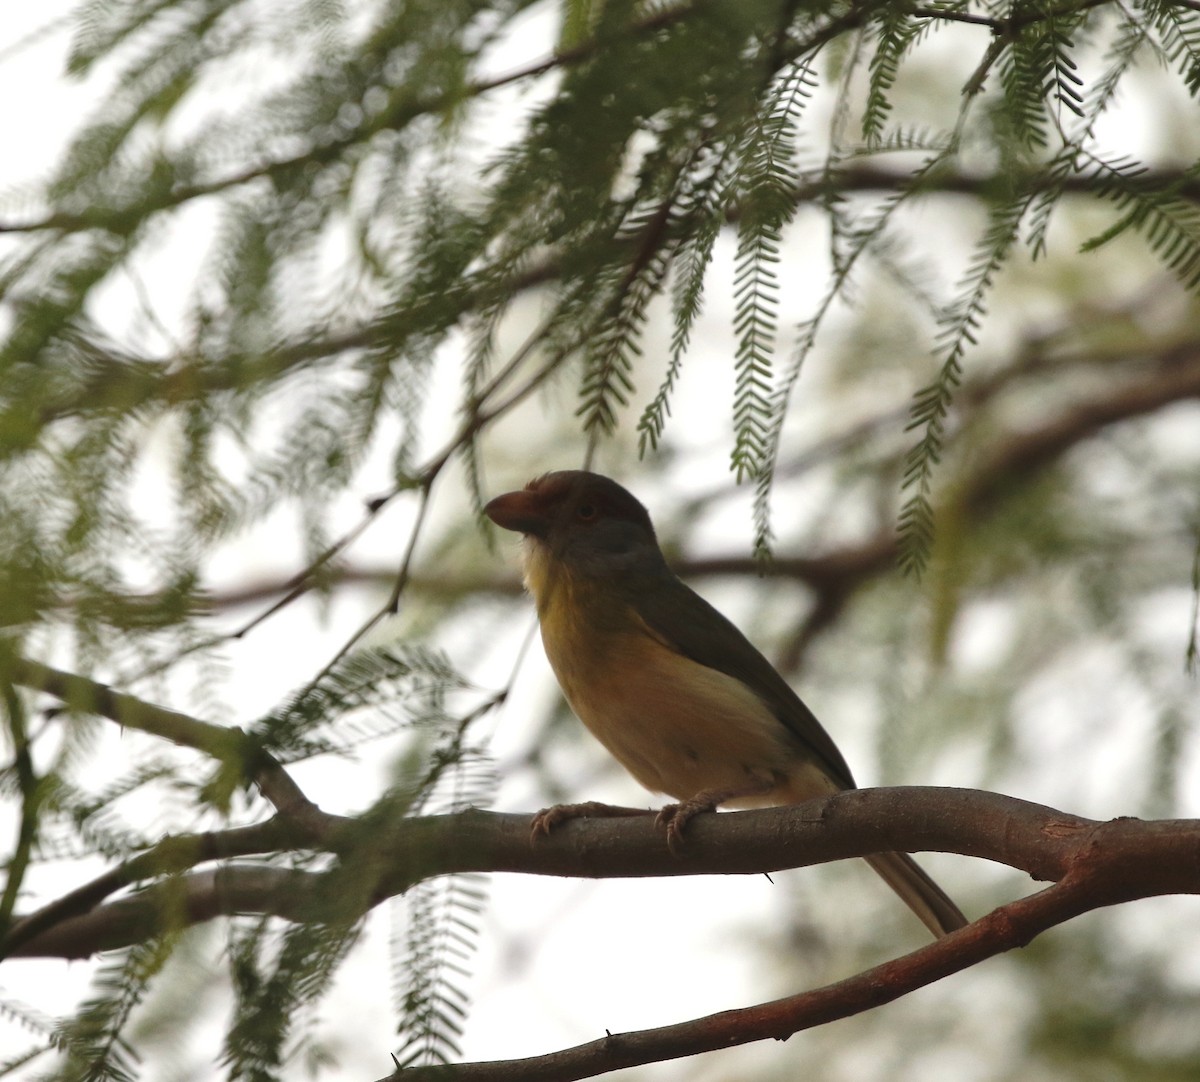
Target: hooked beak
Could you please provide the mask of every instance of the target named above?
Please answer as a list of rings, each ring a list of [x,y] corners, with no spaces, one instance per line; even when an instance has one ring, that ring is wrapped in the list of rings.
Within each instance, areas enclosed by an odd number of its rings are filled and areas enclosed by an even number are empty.
[[[491,500],[484,508],[484,513],[495,523],[504,529],[544,538],[550,526],[550,518],[545,501],[537,492],[525,489],[506,493]]]

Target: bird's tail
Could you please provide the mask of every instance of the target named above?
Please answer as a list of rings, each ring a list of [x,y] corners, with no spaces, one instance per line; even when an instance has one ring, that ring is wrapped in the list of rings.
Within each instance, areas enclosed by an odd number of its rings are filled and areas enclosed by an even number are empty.
[[[945,893],[916,863],[907,853],[887,852],[869,855],[865,858],[872,868],[905,903],[935,936],[939,938],[967,924],[967,919],[955,904]]]

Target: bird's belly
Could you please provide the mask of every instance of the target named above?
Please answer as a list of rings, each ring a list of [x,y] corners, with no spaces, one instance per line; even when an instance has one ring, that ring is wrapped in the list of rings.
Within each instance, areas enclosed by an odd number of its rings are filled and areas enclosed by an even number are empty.
[[[827,779],[794,795],[794,782],[812,772],[787,730],[748,687],[735,678],[687,659],[646,635],[607,636],[601,641],[556,650],[554,638],[546,637],[547,653],[569,703],[588,728],[643,786],[683,801],[705,790],[725,790],[773,782],[773,786],[755,797],[730,804],[772,804],[830,791]]]

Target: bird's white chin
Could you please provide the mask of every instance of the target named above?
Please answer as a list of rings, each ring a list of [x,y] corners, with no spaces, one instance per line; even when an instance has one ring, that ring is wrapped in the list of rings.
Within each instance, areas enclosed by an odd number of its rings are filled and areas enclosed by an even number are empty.
[[[525,587],[536,599],[539,595],[539,588],[549,579],[549,549],[539,538],[528,534],[522,536],[521,549],[521,562]]]

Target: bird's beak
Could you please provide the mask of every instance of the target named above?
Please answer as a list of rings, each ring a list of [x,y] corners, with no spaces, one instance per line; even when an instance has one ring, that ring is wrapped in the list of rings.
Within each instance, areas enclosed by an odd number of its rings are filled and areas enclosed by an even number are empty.
[[[517,490],[499,496],[491,500],[483,509],[485,514],[500,527],[525,534],[544,536],[549,529],[550,519],[545,500],[536,492],[528,490]]]

